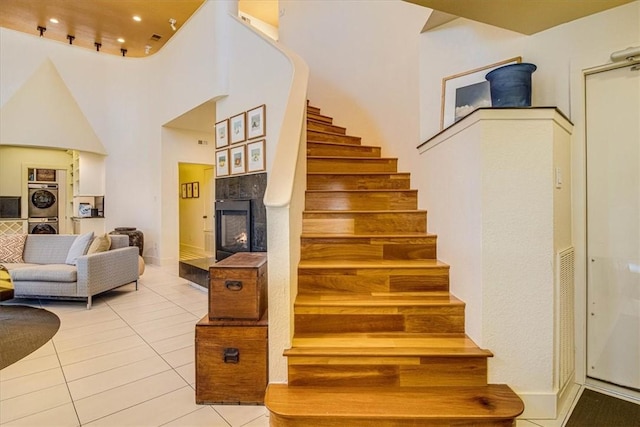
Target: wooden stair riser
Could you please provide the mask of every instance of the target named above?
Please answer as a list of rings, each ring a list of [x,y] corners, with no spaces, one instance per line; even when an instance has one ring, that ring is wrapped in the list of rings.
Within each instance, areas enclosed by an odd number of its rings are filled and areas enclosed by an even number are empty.
[[[397,159],[389,158],[359,158],[337,157],[309,157],[307,161],[307,172],[314,172],[328,173],[337,172],[390,172],[394,173],[397,172]]]
[[[333,118],[317,113],[307,111],[307,119],[308,121],[317,122],[328,124],[333,124]]]
[[[382,210],[380,211],[403,210],[413,210],[417,209],[417,190],[351,190],[349,191],[307,191],[305,199],[305,210],[310,211],[318,210],[323,211],[331,210],[340,211]]]
[[[350,190],[383,189],[410,189],[410,177],[408,173],[385,174],[351,174],[347,173],[337,174],[329,174],[316,173],[307,175],[307,190]]]
[[[308,121],[307,126],[307,130],[326,132],[335,134],[339,134],[346,135],[346,128],[334,125],[321,122]]]
[[[312,130],[307,129],[307,142],[329,142],[345,144],[356,145],[361,145],[361,138],[359,137],[347,135],[337,134]]]
[[[301,240],[301,260],[341,260],[345,259],[358,260],[389,260],[412,259],[417,260],[436,259],[436,236],[414,237],[379,237],[369,237],[355,238],[351,237],[315,238],[309,238],[303,236]]]
[[[391,271],[387,269],[309,269],[299,268],[298,275],[298,288],[300,293],[338,293],[342,292],[353,293],[419,292],[442,291],[449,291],[449,267],[435,267],[430,269],[395,269]]]
[[[403,234],[420,232],[425,234],[427,227],[427,215],[426,211],[384,212],[336,212],[303,212],[303,233],[307,234],[314,233],[339,234],[348,235]]]
[[[351,314],[347,313],[335,314],[320,313],[316,314],[304,314],[296,311],[294,318],[297,333],[320,333],[383,332],[401,332],[414,333],[418,332],[431,333],[464,333],[464,307],[462,310],[444,309],[434,309],[430,312],[420,313]]]
[[[316,114],[321,114],[321,112],[320,108],[313,106],[307,104],[307,113]]]
[[[395,386],[412,387],[484,386],[487,382],[487,357],[436,357],[422,356],[388,357],[303,357],[288,356],[288,382],[290,386],[351,387],[365,387],[369,386],[390,387]]]
[[[307,142],[307,156],[334,156],[357,157],[370,157],[377,158],[381,157],[381,151],[380,147],[376,147],[360,145],[352,145],[331,143],[319,142]]]

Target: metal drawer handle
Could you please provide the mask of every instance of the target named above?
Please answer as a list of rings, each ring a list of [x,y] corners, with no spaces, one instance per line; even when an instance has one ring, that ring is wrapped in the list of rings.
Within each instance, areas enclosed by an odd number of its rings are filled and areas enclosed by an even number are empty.
[[[228,290],[233,291],[238,291],[242,290],[243,286],[242,281],[236,281],[229,280],[225,281],[225,286]]]
[[[223,357],[224,363],[239,363],[239,350],[236,348],[225,348],[223,353]]]

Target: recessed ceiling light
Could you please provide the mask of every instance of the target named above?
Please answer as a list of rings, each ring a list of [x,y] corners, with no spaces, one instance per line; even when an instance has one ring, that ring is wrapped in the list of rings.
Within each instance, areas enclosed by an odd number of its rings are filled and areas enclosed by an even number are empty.
[[[133,15],[133,20],[137,22],[141,22],[141,20],[142,20],[140,16],[136,15],[134,17]]]
[[[119,38],[116,40],[120,43],[124,43],[125,41],[125,39],[123,38]]]
[[[52,23],[57,24],[59,23],[58,19],[54,18],[50,18],[49,21]]]

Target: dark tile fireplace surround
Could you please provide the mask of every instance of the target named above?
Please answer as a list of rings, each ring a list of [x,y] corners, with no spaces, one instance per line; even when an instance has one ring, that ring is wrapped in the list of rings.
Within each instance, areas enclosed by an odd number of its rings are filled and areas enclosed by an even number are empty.
[[[216,201],[224,201],[219,206],[232,206],[234,209],[244,205],[249,205],[250,218],[248,222],[250,228],[247,234],[248,241],[243,245],[245,250],[257,252],[267,252],[267,246],[266,209],[263,202],[267,181],[267,173],[246,175],[215,179],[215,189]],[[216,210],[216,258],[204,258],[179,262],[179,276],[207,288],[209,283],[209,267],[217,261],[222,260],[229,253],[220,253],[219,249],[223,238],[219,230],[224,216]]]

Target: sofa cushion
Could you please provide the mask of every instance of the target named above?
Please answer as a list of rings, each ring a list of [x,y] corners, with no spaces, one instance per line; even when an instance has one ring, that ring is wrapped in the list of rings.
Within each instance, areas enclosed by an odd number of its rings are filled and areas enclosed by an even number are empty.
[[[23,263],[23,253],[27,234],[6,234],[4,235],[0,235],[0,263]]]
[[[77,282],[77,270],[75,266],[64,264],[51,264],[49,265],[41,265],[12,269],[9,270],[13,281],[37,281],[60,282]]]
[[[76,265],[78,257],[85,255],[93,238],[94,232],[89,232],[84,234],[77,236],[70,248],[66,258],[66,264]]]
[[[107,233],[95,237],[91,243],[88,250],[87,249],[87,254],[91,254],[95,253],[108,251],[111,245],[111,239]]]

